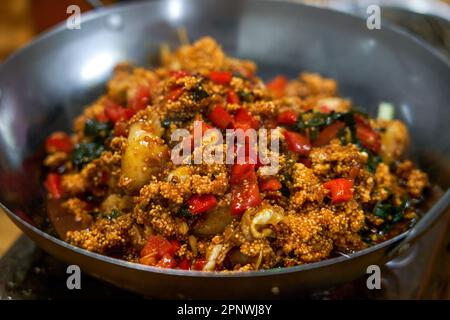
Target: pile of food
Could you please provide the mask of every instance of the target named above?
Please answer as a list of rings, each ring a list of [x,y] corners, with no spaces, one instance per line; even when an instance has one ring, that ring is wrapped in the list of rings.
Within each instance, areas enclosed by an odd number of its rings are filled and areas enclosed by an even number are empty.
[[[303,73],[293,80],[278,76],[266,84],[257,76],[254,62],[226,56],[219,45],[211,38],[203,38],[191,45],[184,45],[174,52],[164,49],[161,53],[161,67],[149,70],[124,64],[117,66],[105,94],[85,109],[75,121],[73,135],[55,131],[46,141],[47,156],[44,162],[47,170],[44,184],[48,192],[48,214],[57,233],[67,242],[91,251],[151,266],[208,271],[244,271],[292,266],[319,261],[341,254],[347,254],[383,241],[409,228],[417,219],[417,207],[429,182],[426,174],[415,168],[411,161],[403,159],[409,140],[407,128],[401,121],[390,119],[385,109],[381,118],[375,119],[352,107],[351,101],[338,96],[336,81],[310,73]],[[208,129],[255,129],[266,128],[280,139],[279,168],[275,174],[269,175],[263,163],[173,163],[170,152],[177,143],[170,137],[178,128],[194,132],[194,122],[201,125],[202,132]],[[204,148],[203,142],[195,148]]]

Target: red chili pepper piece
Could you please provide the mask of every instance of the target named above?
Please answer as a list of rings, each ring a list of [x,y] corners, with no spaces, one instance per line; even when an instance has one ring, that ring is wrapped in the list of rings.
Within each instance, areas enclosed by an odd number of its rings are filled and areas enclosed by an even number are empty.
[[[61,184],[60,175],[55,173],[50,173],[49,175],[48,173],[46,180],[44,184],[46,188],[50,194],[52,198],[56,199],[60,199],[61,198],[63,194],[63,190]]]
[[[174,251],[173,253],[177,252],[181,247],[181,245],[179,241],[177,240],[171,240],[170,242],[172,246],[173,251]]]
[[[164,268],[175,268],[177,264],[177,263],[174,257],[168,254],[165,254],[158,262],[156,265],[157,267]]]
[[[255,171],[255,165],[247,163],[243,164],[234,164],[231,171],[231,181],[232,186],[231,193],[232,197],[231,208],[231,213],[234,215],[242,214],[249,208],[258,206],[262,200],[260,194]]]
[[[356,126],[356,134],[358,139],[361,143],[363,147],[368,149],[375,153],[379,152],[381,148],[381,138],[379,133],[372,128],[367,120],[360,115],[355,116]]]
[[[167,94],[166,99],[172,101],[174,101],[178,99],[184,92],[184,88],[182,87],[175,87]]]
[[[232,74],[231,72],[223,71],[211,71],[209,74],[209,76],[210,80],[217,84],[226,85],[227,85],[231,82],[232,78]]]
[[[272,178],[265,181],[261,184],[261,190],[266,191],[276,191],[282,188],[282,186],[280,182],[276,178]]]
[[[173,256],[178,249],[176,245],[173,245],[170,241],[163,237],[158,235],[153,235],[148,238],[146,245],[141,251],[141,258],[150,255],[154,255],[157,260],[161,259],[164,255],[168,254]]]
[[[262,201],[260,194],[259,189],[257,182],[245,181],[236,185],[232,189],[232,194],[231,211],[232,215],[238,215],[244,213],[247,209],[258,206]],[[255,176],[256,181],[256,175],[253,173]]]
[[[205,259],[196,259],[193,264],[192,267],[195,270],[199,271],[203,270],[204,265],[205,267],[206,261]]]
[[[339,131],[345,127],[345,123],[344,123],[340,121],[336,121],[336,122],[330,125],[325,128],[319,133],[318,137],[315,142],[314,140],[313,146],[318,147],[328,144],[332,139],[336,138],[337,135]]]
[[[286,125],[294,125],[297,121],[297,116],[295,112],[291,110],[287,110],[279,114],[277,120],[279,124]]]
[[[325,113],[327,114],[331,112],[331,109],[329,107],[325,106],[321,106],[320,108],[320,112]]]
[[[186,258],[184,258],[179,262],[178,267],[179,269],[184,270],[189,270],[190,268],[190,264],[188,259]]]
[[[248,180],[254,172],[255,168],[255,164],[245,163],[241,164],[235,164],[232,166],[230,183],[235,185],[236,184],[243,182],[244,180]]]
[[[238,104],[240,103],[240,99],[238,95],[237,95],[235,91],[231,90],[229,90],[227,94],[227,102],[231,104]]]
[[[95,115],[96,120],[100,122],[107,122],[109,120],[104,111],[101,111],[103,112],[96,114],[98,115]]]
[[[250,128],[255,129],[255,130],[259,128],[259,121],[254,118],[245,108],[240,108],[236,113],[234,117],[233,125],[234,129],[241,129],[245,131]]]
[[[150,91],[148,87],[146,86],[139,86],[135,95],[135,97],[130,100],[129,103],[128,107],[136,112],[145,108],[146,108],[149,102],[150,98]]]
[[[221,129],[225,129],[229,126],[232,121],[233,120],[231,115],[220,105],[216,105],[211,112],[208,117],[211,122],[215,125]]]
[[[352,192],[353,182],[350,180],[342,178],[337,178],[339,179],[334,179],[327,182],[323,185],[326,189],[330,190],[331,194],[332,203],[335,204],[345,202],[351,200],[353,196],[353,190]]]
[[[311,145],[308,138],[296,132],[288,131],[284,131],[283,135],[285,136],[286,142],[288,145],[288,149],[293,152],[296,153],[303,155],[308,155],[311,149]]]
[[[48,153],[60,151],[62,152],[69,153],[73,150],[73,144],[70,138],[66,133],[62,132],[56,132],[46,139],[45,148]]]
[[[142,256],[140,257],[139,262],[142,264],[152,266],[157,265],[155,264],[159,261],[156,259],[156,255],[152,254],[147,254],[149,255]]]
[[[197,215],[209,210],[217,205],[217,200],[214,195],[194,195],[189,199],[187,203],[188,203],[189,210],[192,214]]]
[[[108,101],[106,102],[105,103],[105,107],[104,112],[106,116],[111,122],[115,123],[121,120],[129,120],[135,113],[135,111],[128,108],[125,108],[113,102],[109,101]]]
[[[158,235],[150,236],[145,246],[141,251],[140,263],[148,265],[155,265],[159,267],[168,268],[174,268],[177,264],[174,255],[179,249],[181,245],[178,241],[174,240],[170,241],[163,237]]]
[[[288,82],[287,78],[283,76],[279,75],[266,84],[267,88],[273,93],[275,97],[279,98],[283,96],[284,96],[286,87]]]

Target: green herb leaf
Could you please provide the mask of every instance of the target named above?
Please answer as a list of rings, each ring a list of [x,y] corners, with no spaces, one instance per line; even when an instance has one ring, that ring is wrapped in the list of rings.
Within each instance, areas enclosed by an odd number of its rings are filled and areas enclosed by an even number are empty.
[[[378,217],[385,219],[396,209],[389,203],[377,203],[374,209],[373,214]]]
[[[84,134],[89,137],[105,139],[109,136],[111,132],[112,126],[111,122],[100,122],[96,120],[92,119],[88,119],[85,123],[84,130]]]
[[[110,219],[115,219],[121,215],[121,212],[115,209],[112,209],[112,210],[108,217]]]
[[[82,143],[76,145],[72,154],[72,160],[75,166],[80,169],[86,164],[90,162],[94,159],[98,158],[105,149],[104,145],[100,143],[94,142],[88,143]]]
[[[407,196],[405,198],[400,206],[395,206],[390,202],[382,202],[384,203],[379,202],[375,207],[373,213],[376,216],[381,218],[385,220],[384,226],[382,230],[383,233],[387,233],[397,223],[404,219],[404,215],[407,209],[411,207],[411,201]],[[390,220],[387,218],[390,217]]]
[[[369,150],[363,150],[369,155],[368,158],[367,165],[368,169],[371,173],[375,173],[378,166],[382,161],[381,157],[377,155],[376,156],[372,154]]]
[[[180,216],[185,218],[188,219],[192,219],[194,216],[190,211],[186,205],[184,206],[183,206],[179,212],[179,214]]]
[[[191,95],[192,99],[193,99],[197,102],[198,102],[209,96],[209,95],[204,89],[201,85],[199,85],[192,90],[191,91]]]
[[[255,98],[251,92],[249,91],[243,90],[241,90],[237,92],[237,94],[242,102],[250,102],[248,103],[254,102]]]

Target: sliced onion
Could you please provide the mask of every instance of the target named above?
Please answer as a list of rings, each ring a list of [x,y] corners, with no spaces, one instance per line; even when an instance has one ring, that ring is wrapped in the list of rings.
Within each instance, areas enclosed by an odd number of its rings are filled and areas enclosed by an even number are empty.
[[[215,245],[210,251],[207,258],[207,262],[203,268],[203,271],[214,271],[217,261],[223,247],[223,245],[219,244],[217,245]]]

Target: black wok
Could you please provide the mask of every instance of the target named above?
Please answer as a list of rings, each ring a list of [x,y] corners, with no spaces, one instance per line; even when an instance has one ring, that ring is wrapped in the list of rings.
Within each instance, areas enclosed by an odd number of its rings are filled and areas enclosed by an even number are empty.
[[[285,296],[307,289],[330,285],[354,279],[365,273],[368,266],[373,264],[382,265],[412,243],[440,218],[449,205],[450,192],[446,191],[413,229],[388,241],[356,253],[302,266],[246,273],[213,273],[160,269],[126,262],[92,253],[72,246],[48,234],[29,223],[29,216],[45,212],[43,203],[44,193],[39,180],[43,141],[48,134],[57,129],[70,130],[72,120],[81,110],[82,106],[101,93],[114,65],[125,59],[143,64],[156,55],[160,44],[165,41],[177,47],[176,27],[185,26],[192,40],[204,35],[215,37],[229,54],[256,60],[260,67],[260,73],[265,79],[281,72],[294,77],[301,69],[319,72],[339,81],[341,93],[374,115],[379,101],[389,101],[397,106],[397,116],[408,124],[414,141],[412,153],[422,168],[428,172],[433,182],[443,190],[448,190],[450,143],[449,130],[450,64],[425,44],[402,32],[384,25],[381,30],[367,30],[365,20],[335,12],[286,2],[258,1],[172,1],[119,6],[86,14],[83,18],[80,30],[67,30],[64,25],[50,31],[13,56],[0,67],[0,198],[3,208],[14,222],[43,249],[68,263],[80,265],[82,271],[121,287],[149,296],[164,297],[228,298]]]

